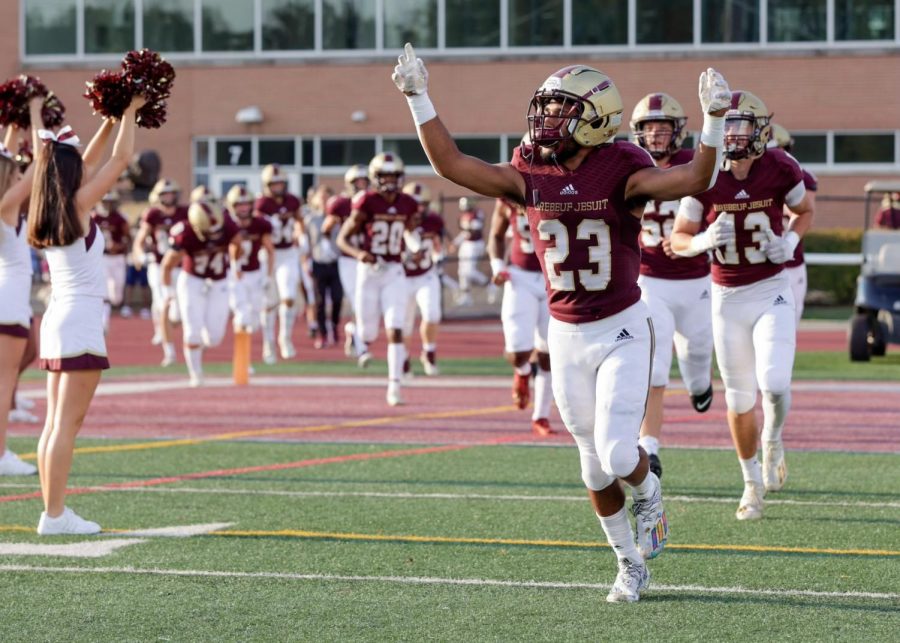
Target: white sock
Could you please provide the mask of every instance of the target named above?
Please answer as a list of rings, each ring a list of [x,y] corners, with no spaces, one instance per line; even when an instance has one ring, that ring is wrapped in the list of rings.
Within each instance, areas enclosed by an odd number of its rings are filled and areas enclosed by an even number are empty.
[[[166,342],[162,344],[164,356],[168,359],[174,358],[175,354],[175,350],[174,343],[170,342]]]
[[[550,413],[550,407],[553,399],[552,388],[552,376],[550,371],[545,371],[539,367],[535,378],[534,387],[534,404],[532,418],[534,420],[541,418],[548,418]]]
[[[612,516],[603,517],[598,515],[598,517],[608,542],[619,560],[627,559],[633,562],[638,562],[643,560],[635,544],[633,531],[624,505],[621,510]]]
[[[658,480],[655,475],[649,470],[643,481],[636,485],[632,485],[632,497],[636,500],[645,500],[653,495],[658,485]]]
[[[279,340],[285,342],[289,342],[292,337],[293,328],[296,315],[296,306],[287,307],[283,302],[278,308],[279,326]]]
[[[658,455],[659,447],[659,441],[656,437],[650,436],[641,436],[639,439],[639,445],[644,448],[648,455]]]
[[[402,343],[389,343],[387,349],[388,375],[390,381],[399,381],[402,375],[403,364],[405,357],[405,349]]]
[[[526,363],[520,366],[514,367],[516,372],[520,375],[526,376],[531,374],[531,366],[530,362],[526,362]]]
[[[192,379],[199,379],[203,376],[202,369],[202,348],[191,348],[185,345],[183,351],[187,368]]]
[[[276,312],[274,308],[266,311],[262,315],[262,327],[264,343],[273,344],[275,339]]]
[[[762,485],[762,477],[761,466],[757,457],[755,456],[746,460],[739,458],[740,465],[742,470],[743,478],[744,482],[752,482],[758,485]]]
[[[422,348],[424,352],[436,352],[436,347],[437,347],[436,343],[425,343]]]
[[[786,417],[791,405],[791,394],[789,390],[782,394],[776,394],[764,391],[762,397],[762,404],[764,419],[762,434],[762,440],[765,442],[780,441],[782,434]]]

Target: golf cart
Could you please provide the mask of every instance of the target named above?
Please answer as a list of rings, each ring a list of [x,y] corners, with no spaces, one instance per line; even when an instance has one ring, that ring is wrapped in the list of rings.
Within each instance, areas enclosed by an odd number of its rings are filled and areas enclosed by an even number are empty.
[[[900,229],[894,230],[869,228],[874,225],[872,203],[877,209],[883,194],[900,192],[900,181],[870,181],[864,188],[866,195],[864,230],[862,238],[862,263],[855,301],[855,314],[850,321],[849,340],[849,352],[851,361],[869,361],[871,356],[885,356],[888,343],[900,343]]]

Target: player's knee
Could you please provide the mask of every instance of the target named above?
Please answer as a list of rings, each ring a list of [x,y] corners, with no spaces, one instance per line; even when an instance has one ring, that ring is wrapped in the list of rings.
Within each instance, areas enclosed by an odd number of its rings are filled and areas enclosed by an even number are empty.
[[[668,385],[669,381],[669,374],[667,370],[661,368],[657,368],[655,364],[653,367],[650,383],[652,387],[664,387]]]
[[[776,406],[782,403],[789,393],[790,392],[786,390],[778,391],[766,390],[762,390],[762,395],[765,400],[771,404]]]
[[[595,491],[599,491],[609,486],[614,480],[613,476],[609,475],[603,468],[600,462],[595,458],[586,456],[582,456],[581,461],[581,470],[582,480],[586,488]]]
[[[742,391],[734,389],[726,389],[725,396],[727,409],[739,414],[746,413],[753,409],[756,401],[756,391]]]
[[[601,449],[599,453],[601,464],[604,470],[619,478],[625,477],[631,474],[637,466],[639,461],[639,452],[635,441],[625,440],[613,440],[608,443]]]
[[[791,378],[790,372],[780,373],[771,371],[765,374],[760,384],[761,390],[776,395],[782,396],[790,390]]]

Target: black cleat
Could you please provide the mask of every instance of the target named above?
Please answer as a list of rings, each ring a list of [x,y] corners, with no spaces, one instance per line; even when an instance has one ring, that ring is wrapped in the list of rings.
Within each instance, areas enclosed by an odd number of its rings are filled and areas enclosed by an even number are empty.
[[[656,475],[660,480],[662,477],[662,467],[660,459],[658,455],[654,454],[650,454],[648,457],[649,461],[649,467],[650,471]]]
[[[713,389],[711,384],[709,388],[706,392],[696,395],[691,395],[691,401],[694,408],[698,413],[705,413],[711,408],[711,404],[713,397]]]

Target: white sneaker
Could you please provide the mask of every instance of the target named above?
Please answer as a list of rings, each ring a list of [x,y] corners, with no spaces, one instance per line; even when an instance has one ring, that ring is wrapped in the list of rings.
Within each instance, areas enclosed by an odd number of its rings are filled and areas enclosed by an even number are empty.
[[[174,365],[176,362],[176,358],[174,354],[165,354],[161,362],[161,367],[168,367]]]
[[[16,393],[15,398],[15,407],[18,409],[30,410],[35,407],[35,403],[32,399],[25,397],[18,393]]]
[[[37,423],[41,420],[36,415],[24,409],[17,408],[9,411],[8,416],[8,422],[29,423]]]
[[[764,502],[763,501],[764,491],[763,485],[753,482],[745,482],[745,488],[736,515],[737,520],[753,520],[762,519]]]
[[[129,318],[133,316],[133,312],[131,308],[127,305],[123,305],[120,309],[120,316],[124,318]]]
[[[618,561],[619,570],[614,583],[606,599],[609,603],[620,602],[635,602],[639,600],[641,591],[648,588],[650,584],[650,572],[642,560],[633,562],[628,559]]]
[[[389,382],[386,397],[387,403],[391,406],[398,406],[403,404],[400,391],[402,390],[399,382]]]
[[[428,376],[435,376],[439,375],[439,368],[428,360],[427,356],[423,354],[420,357],[420,363],[421,363],[425,373]]]
[[[295,348],[290,340],[279,340],[280,351],[282,359],[288,360],[296,357],[296,352]]]
[[[151,345],[158,345],[162,344],[163,340],[161,335],[159,332],[155,332],[151,340]]]
[[[140,318],[144,320],[148,320],[151,319],[152,315],[151,311],[147,308],[143,308],[140,312]]]
[[[66,506],[62,514],[54,518],[47,515],[46,512],[42,512],[37,529],[37,533],[42,536],[51,535],[62,535],[66,534],[79,535],[93,535],[99,533],[101,529],[100,525],[94,522],[83,519]]]
[[[37,473],[37,468],[32,464],[24,462],[15,454],[11,451],[7,449],[0,459],[0,476],[16,476],[33,475]]]
[[[780,439],[776,441],[765,442],[763,446],[762,463],[762,469],[765,492],[774,491],[778,491],[782,489],[787,478],[787,469],[784,454],[783,444]]]
[[[359,369],[360,368],[366,368],[372,360],[372,357],[370,352],[367,351],[360,354],[357,359]]]
[[[191,376],[189,380],[189,386],[192,388],[197,388],[202,387],[204,383],[204,379],[202,375],[195,376]]]
[[[277,358],[275,352],[274,346],[269,342],[264,341],[263,346],[263,362],[268,365],[272,365],[277,362]]]
[[[657,477],[653,472],[648,472],[647,476],[652,476],[652,481],[655,481],[655,488],[651,496],[645,500],[634,500],[631,510],[636,519],[636,536],[637,546],[644,559],[653,559],[661,553],[667,541],[668,531],[667,517],[662,503],[661,486]]]

